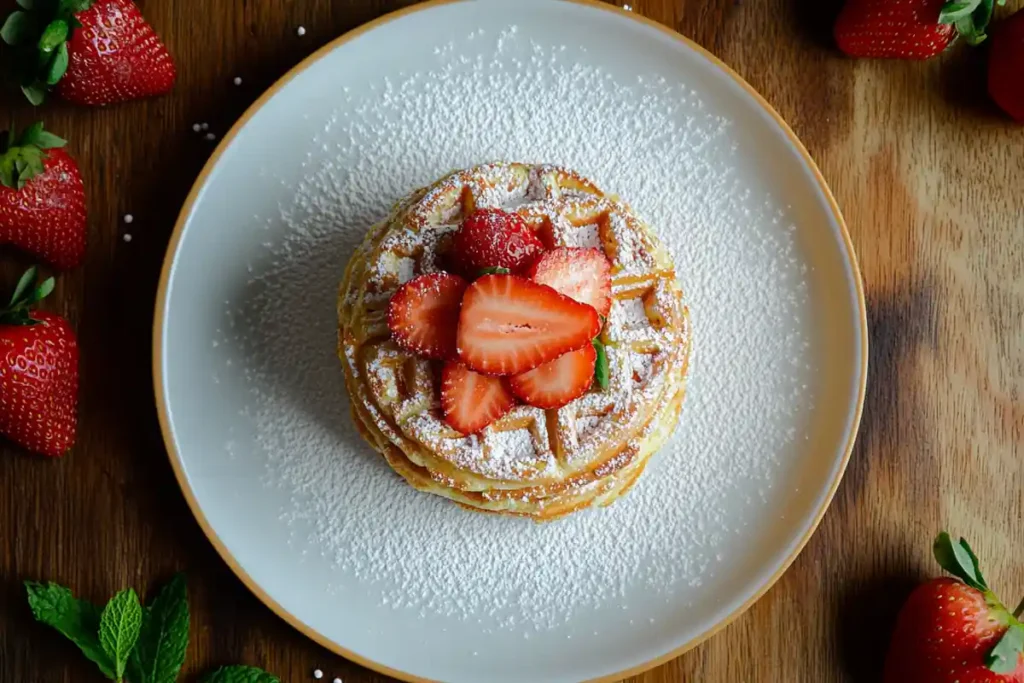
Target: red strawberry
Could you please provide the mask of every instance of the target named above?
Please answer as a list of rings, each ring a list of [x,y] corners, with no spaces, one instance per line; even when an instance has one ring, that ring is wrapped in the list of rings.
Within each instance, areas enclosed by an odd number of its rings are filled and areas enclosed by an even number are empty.
[[[588,305],[578,303],[549,287],[512,275],[486,275],[473,283],[466,289],[458,326],[458,353],[462,362],[477,372],[500,375],[515,375],[523,373],[571,351],[587,346],[600,331],[601,325],[597,312]]]
[[[546,409],[558,409],[587,392],[593,381],[597,352],[591,343],[579,349],[565,354],[524,373],[509,378],[509,385],[515,396],[531,406]]]
[[[1013,15],[999,26],[993,38],[989,59],[988,86],[991,96],[1001,108],[1017,121],[1024,122],[1024,9]]]
[[[176,79],[176,68],[166,48],[131,0],[62,0],[42,3],[36,2],[34,11],[17,11],[7,20],[12,29],[5,32],[5,40],[17,48],[16,68],[25,94],[33,104],[42,104],[48,90],[55,87],[59,96],[71,102],[86,105],[103,105],[166,93],[172,88]]]
[[[601,250],[594,248],[559,247],[543,256],[535,263],[530,272],[530,277],[536,282],[547,285],[579,302],[589,304],[603,317],[607,317],[611,304],[611,265]]]
[[[1024,602],[1014,615],[1004,607],[985,583],[976,557],[965,540],[954,541],[944,532],[935,540],[934,553],[941,566],[961,579],[940,578],[927,582],[916,589],[901,609],[885,666],[883,683],[1024,683],[1024,626],[1018,621]]]
[[[22,278],[8,307],[0,311],[0,433],[31,451],[53,457],[62,456],[73,444],[75,439],[78,384],[78,349],[76,337],[66,320],[52,313],[28,310],[53,290],[54,283],[52,278],[35,287],[35,268],[31,268]]]
[[[461,277],[447,273],[432,273],[417,277],[405,283],[391,298],[388,311],[388,325],[396,342],[404,348],[424,357],[441,360],[457,358],[456,343],[460,304],[468,283]]]
[[[517,272],[529,266],[544,250],[543,244],[520,216],[497,209],[482,209],[474,212],[467,217],[454,237],[453,243],[454,259],[467,274],[475,276],[485,269],[502,268]]]
[[[464,434],[476,433],[506,414],[515,403],[515,399],[501,378],[492,377],[474,372],[460,363],[448,362],[443,368],[442,377],[441,401],[446,423],[453,428]]]
[[[38,123],[28,128],[18,139],[14,134],[5,135],[5,141],[0,143],[0,243],[10,243],[63,270],[79,265],[84,257],[87,226],[84,188],[78,167],[72,158],[60,147],[66,144],[64,140],[43,130],[43,125]]]
[[[947,0],[847,0],[834,26],[834,34],[839,48],[848,55],[856,57],[914,59],[927,59],[942,53],[958,33],[973,45],[985,39],[984,31],[992,12],[992,0],[962,0],[955,2]]]

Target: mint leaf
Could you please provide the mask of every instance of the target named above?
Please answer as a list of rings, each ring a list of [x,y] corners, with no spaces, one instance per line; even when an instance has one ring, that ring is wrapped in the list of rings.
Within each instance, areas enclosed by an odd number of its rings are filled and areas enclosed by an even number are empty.
[[[133,589],[129,588],[121,591],[108,602],[101,615],[99,629],[99,641],[114,666],[115,681],[122,682],[128,658],[138,639],[142,620],[142,611],[138,597]]]
[[[1024,648],[1024,625],[1016,623],[1011,625],[997,644],[986,656],[985,663],[990,671],[1000,674],[1012,674],[1017,668],[1021,652]]]
[[[228,666],[215,670],[202,679],[202,683],[280,683],[280,680],[275,676],[255,667],[239,666]]]
[[[599,338],[595,338],[592,342],[596,352],[596,359],[594,373],[594,380],[601,390],[607,390],[609,385],[609,376],[610,374],[607,353],[604,345]]]
[[[186,580],[183,574],[178,574],[163,588],[143,612],[142,626],[137,643],[128,662],[129,679],[134,683],[174,683],[184,663],[189,635],[189,611]]]
[[[114,678],[114,668],[110,659],[100,644],[98,635],[101,618],[98,608],[88,601],[76,599],[68,588],[52,583],[43,584],[35,582],[25,581],[29,605],[36,620],[54,628],[78,646],[84,655],[96,664],[104,675],[109,678]]]

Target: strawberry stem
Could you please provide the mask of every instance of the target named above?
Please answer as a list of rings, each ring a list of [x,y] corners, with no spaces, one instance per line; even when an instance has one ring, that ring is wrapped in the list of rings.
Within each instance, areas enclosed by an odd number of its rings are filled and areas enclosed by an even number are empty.
[[[1013,617],[1019,619],[1024,613],[1024,600],[1023,598],[1013,612]]]

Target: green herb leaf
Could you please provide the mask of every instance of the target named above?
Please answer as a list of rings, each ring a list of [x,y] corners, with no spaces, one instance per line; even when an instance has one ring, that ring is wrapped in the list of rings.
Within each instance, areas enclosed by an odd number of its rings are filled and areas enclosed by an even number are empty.
[[[57,19],[48,24],[44,30],[38,42],[38,49],[44,53],[51,53],[60,45],[65,43],[69,35],[69,27],[66,21],[61,19]]]
[[[128,676],[132,683],[174,683],[184,663],[189,636],[189,611],[186,580],[183,574],[178,574],[164,587],[144,611],[140,636],[128,662]]]
[[[954,542],[947,532],[940,532],[933,545],[933,555],[942,568],[964,581],[967,585],[982,591],[988,591],[988,588],[978,566],[977,558],[964,539]]]
[[[42,105],[45,101],[47,91],[43,84],[39,82],[35,82],[30,85],[23,85],[21,89],[30,103],[36,106]]]
[[[122,682],[128,658],[137,641],[141,627],[142,611],[138,597],[133,589],[129,588],[121,591],[108,602],[101,615],[99,633],[100,643],[114,665],[115,681]]]
[[[110,659],[100,644],[98,634],[101,617],[98,608],[90,602],[74,598],[70,590],[54,583],[43,584],[34,582],[25,582],[29,605],[36,620],[53,627],[78,646],[85,656],[96,664],[104,675],[109,678],[114,678],[114,668]]]
[[[67,42],[63,42],[55,52],[47,68],[45,79],[46,84],[51,86],[55,85],[59,82],[66,72],[69,64],[69,52]]]
[[[89,9],[93,4],[94,0],[61,0],[60,5],[59,13],[63,14],[68,13],[75,14]]]
[[[14,46],[21,45],[31,40],[34,36],[36,32],[36,20],[32,15],[21,11],[16,11],[8,16],[0,30],[0,38],[9,45]]]
[[[18,142],[18,146],[35,145],[39,136],[43,131],[44,126],[42,122],[36,122],[23,131]]]
[[[599,338],[595,338],[592,342],[596,352],[596,359],[594,373],[594,379],[601,390],[607,390],[609,385],[609,367],[606,349],[604,345]]]
[[[500,274],[506,275],[511,273],[508,268],[500,267],[489,267],[481,270],[478,275],[480,277],[487,275]]]
[[[213,671],[202,679],[202,683],[280,683],[280,680],[275,676],[255,667],[239,666],[228,666]]]
[[[941,9],[939,17],[939,23],[948,24],[952,24],[963,18],[971,15],[978,7],[980,0],[965,0],[967,1],[949,2]]]
[[[26,270],[19,280],[10,301],[9,306],[13,306],[17,304],[28,290],[29,287],[36,282],[38,268],[35,265]]]
[[[985,656],[985,663],[989,670],[999,674],[1011,674],[1017,669],[1021,652],[1024,651],[1024,625],[1015,622],[1008,629],[1003,636],[990,652]]]

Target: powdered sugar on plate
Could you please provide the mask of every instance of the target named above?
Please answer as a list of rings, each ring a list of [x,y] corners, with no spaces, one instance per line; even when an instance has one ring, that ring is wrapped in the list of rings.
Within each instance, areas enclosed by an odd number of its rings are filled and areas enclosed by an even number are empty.
[[[335,93],[340,106],[311,136],[305,177],[278,215],[259,220],[288,225],[280,238],[271,239],[243,294],[227,304],[224,341],[243,359],[224,371],[239,373],[250,390],[245,413],[254,430],[266,486],[288,492],[289,502],[279,513],[296,553],[320,552],[332,562],[332,591],[356,590],[408,615],[476,621],[484,631],[556,629],[587,610],[627,607],[640,592],[676,598],[693,594],[734,558],[772,508],[772,490],[786,469],[785,453],[802,433],[813,398],[811,339],[802,319],[809,306],[804,264],[787,211],[738,170],[735,158],[743,153],[730,121],[711,113],[691,86],[653,75],[629,82],[580,61],[584,48],[539,45],[510,28],[499,34],[475,33],[460,44],[440,44],[420,71]],[[355,433],[337,359],[335,301],[338,281],[353,249],[399,198],[450,171],[492,160],[555,163],[576,169],[629,204],[652,225],[673,255],[691,312],[695,338],[688,394],[678,429],[631,492],[614,505],[547,525],[469,513],[442,499],[418,493],[403,483]],[[535,436],[526,431],[504,435],[493,447],[506,449],[512,468],[530,460]],[[625,326],[644,317],[639,300],[620,307]],[[576,231],[582,247],[598,240],[595,228]],[[411,263],[399,265],[401,280],[412,276]]]

